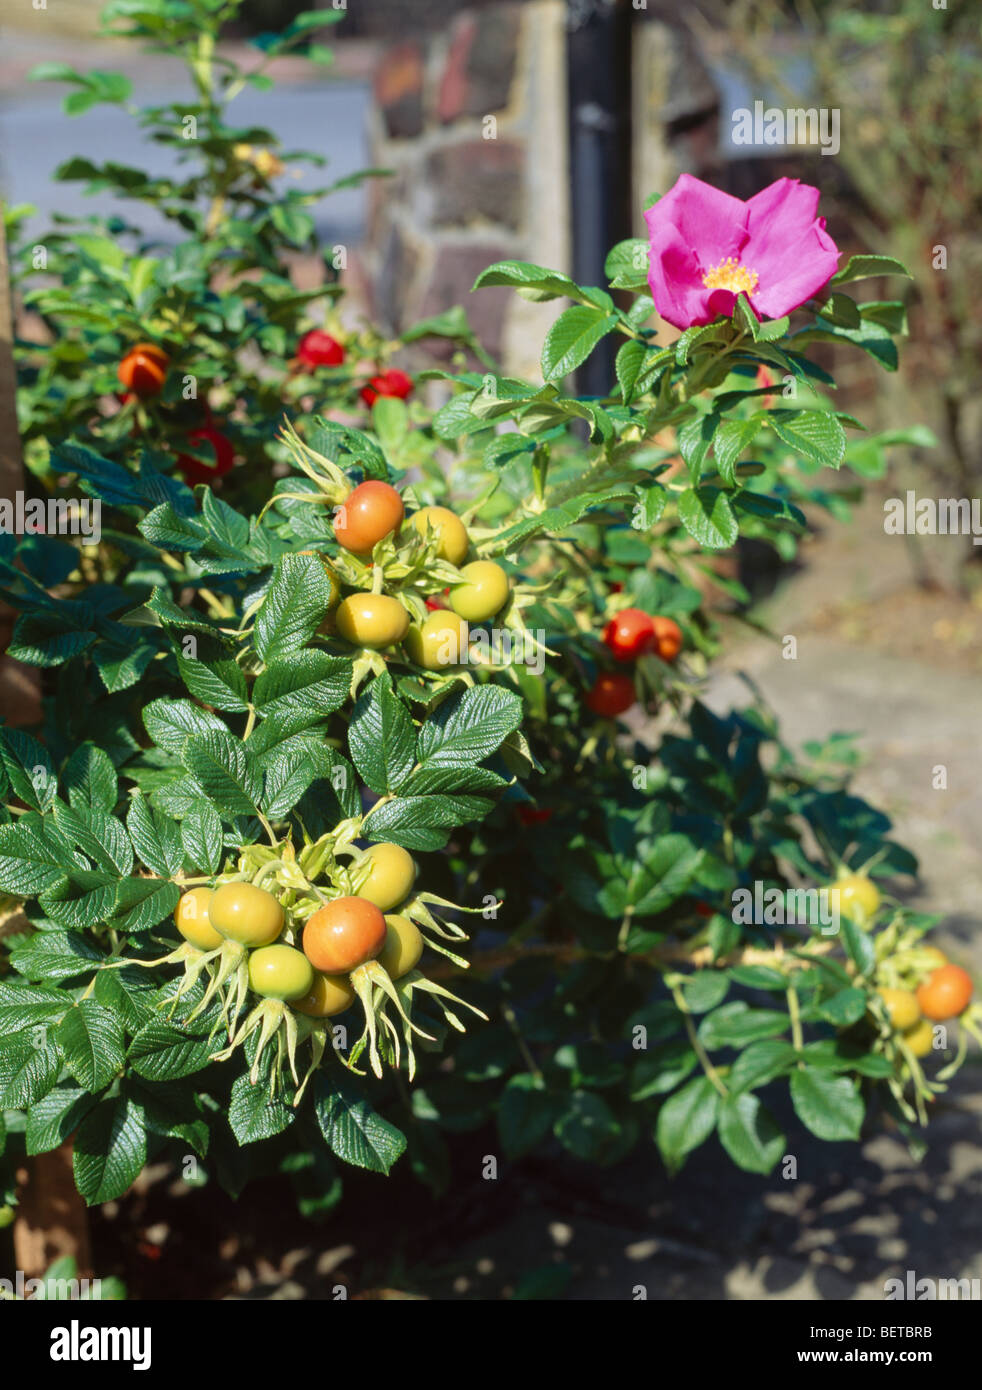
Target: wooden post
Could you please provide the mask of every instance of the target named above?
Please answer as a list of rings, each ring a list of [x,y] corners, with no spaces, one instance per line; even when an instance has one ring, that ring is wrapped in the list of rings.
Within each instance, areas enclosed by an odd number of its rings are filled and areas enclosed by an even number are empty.
[[[55,1257],[73,1256],[83,1276],[90,1272],[91,1260],[86,1208],[73,1183],[71,1144],[66,1144],[55,1151],[35,1157],[17,1174],[19,1204],[13,1233],[16,1266],[29,1278],[41,1276]],[[13,313],[4,224],[0,218],[0,497],[12,500],[25,483],[16,408],[16,372],[13,354]],[[7,606],[0,606],[0,714],[6,724],[35,724],[40,718],[40,672],[12,660],[6,655],[15,616]]]

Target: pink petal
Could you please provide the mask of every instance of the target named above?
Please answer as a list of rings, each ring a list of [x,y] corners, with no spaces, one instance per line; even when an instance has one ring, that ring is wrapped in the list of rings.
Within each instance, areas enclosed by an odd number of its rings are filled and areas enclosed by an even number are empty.
[[[776,257],[769,263],[768,270],[776,278],[767,278],[762,274],[758,289],[751,298],[757,312],[768,318],[779,318],[789,313],[821,290],[836,272],[840,254],[824,229],[824,219],[820,219],[791,249],[791,255],[778,261]]]
[[[688,174],[682,174],[673,186],[645,215],[653,250],[657,250],[656,241],[665,234],[669,225],[675,227],[703,267],[710,268],[729,255],[737,254],[745,238],[746,214],[743,202]]]
[[[797,307],[824,285],[836,271],[839,252],[825,230],[825,220],[815,216],[820,190],[786,178],[777,181],[748,201],[748,239],[743,251],[743,263],[759,275],[758,289],[752,297],[755,307],[768,317],[780,317]]]
[[[707,324],[726,309],[711,307],[709,301],[714,295],[725,294],[732,300],[733,296],[726,292],[707,289],[702,282],[702,267],[679,230],[668,222],[659,232],[657,241],[653,239],[649,267],[648,281],[658,314],[675,327],[684,329],[696,324]]]

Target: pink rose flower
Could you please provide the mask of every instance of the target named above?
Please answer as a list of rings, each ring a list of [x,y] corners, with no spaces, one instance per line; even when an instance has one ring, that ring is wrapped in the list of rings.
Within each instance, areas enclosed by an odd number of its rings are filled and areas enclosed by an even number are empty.
[[[659,315],[680,330],[732,315],[738,295],[742,290],[759,318],[780,319],[817,293],[836,272],[840,252],[825,230],[825,219],[816,216],[819,189],[782,177],[745,202],[685,173],[665,195],[645,213],[650,242],[648,281]]]

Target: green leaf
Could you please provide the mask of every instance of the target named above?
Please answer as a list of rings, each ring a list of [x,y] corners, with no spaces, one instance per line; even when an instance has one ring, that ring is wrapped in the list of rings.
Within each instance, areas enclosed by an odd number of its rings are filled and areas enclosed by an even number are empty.
[[[716,1009],[704,1018],[699,1029],[699,1040],[709,1049],[731,1046],[742,1047],[749,1043],[774,1036],[787,1031],[790,1025],[788,1015],[782,1011],[752,1008],[744,1001],[733,1001]]]
[[[547,333],[543,347],[541,363],[544,381],[560,381],[585,361],[595,347],[617,324],[617,315],[590,306],[574,305],[559,316]]]
[[[901,262],[889,256],[877,255],[855,255],[850,258],[845,267],[832,277],[829,285],[839,285],[860,279],[883,275],[898,274],[910,279],[912,275]]]
[[[192,695],[207,704],[228,712],[245,712],[249,707],[246,679],[242,669],[235,660],[230,658],[205,661],[194,659],[178,654],[177,663],[182,680]]]
[[[359,697],[354,708],[348,730],[349,751],[356,768],[368,786],[380,795],[396,791],[405,783],[415,763],[415,735],[411,717],[399,698],[392,691],[390,678],[387,673],[374,681]]]
[[[298,201],[274,201],[270,206],[270,219],[278,232],[296,247],[304,247],[313,236],[315,224],[313,218],[303,210]]]
[[[725,493],[713,487],[705,486],[686,490],[679,496],[677,504],[679,518],[686,529],[701,546],[708,549],[723,549],[733,545],[737,539],[739,530],[729,499]]]
[[[181,833],[176,822],[153,809],[142,795],[138,793],[133,796],[127,818],[127,829],[132,843],[143,864],[161,878],[168,878],[179,872],[183,864],[183,853],[181,843]]]
[[[648,1054],[639,1059],[632,1072],[630,1098],[634,1103],[672,1091],[698,1066],[698,1057],[687,1040],[677,1039],[656,1047]]]
[[[192,808],[180,823],[180,838],[184,852],[195,867],[211,873],[217,873],[221,865],[223,842],[222,820],[214,807],[206,802]]]
[[[209,1063],[212,1052],[218,1049],[218,1043],[207,1034],[195,1033],[156,1017],[148,1020],[134,1037],[128,1050],[128,1062],[138,1074],[152,1081],[168,1081],[188,1076],[203,1069]]]
[[[133,849],[124,827],[115,817],[97,808],[83,806],[76,810],[57,800],[54,807],[54,818],[58,829],[68,842],[82,850],[98,867],[114,871],[121,876],[129,875],[133,865]]]
[[[194,735],[188,740],[181,752],[182,763],[223,816],[252,815],[256,813],[262,790],[262,778],[253,756],[242,742],[224,729]]]
[[[28,1109],[25,1133],[25,1146],[28,1156],[34,1156],[58,1148],[74,1131],[95,1103],[95,1098],[82,1089],[69,1085],[57,1086],[32,1104]]]
[[[565,1101],[562,1112],[554,1127],[555,1135],[564,1148],[578,1158],[587,1162],[604,1162],[607,1150],[616,1143],[621,1127],[612,1110],[600,1096],[588,1091],[574,1091]]]
[[[499,1132],[506,1157],[513,1160],[534,1149],[547,1135],[558,1117],[562,1102],[547,1091],[541,1079],[526,1073],[511,1077],[503,1091],[499,1102],[497,1119]]]
[[[435,850],[445,846],[452,830],[471,820],[483,818],[492,809],[493,803],[485,798],[470,796],[447,796],[439,795],[411,796],[401,795],[393,800],[379,804],[368,812],[363,826],[364,832],[374,840],[389,840],[408,849]]]
[[[122,1030],[114,1014],[92,998],[79,1000],[68,1011],[56,1031],[55,1036],[61,1049],[65,1064],[75,1081],[88,1092],[101,1091],[124,1066],[124,1043]]]
[[[342,1160],[368,1170],[387,1174],[406,1148],[406,1139],[402,1132],[378,1114],[353,1082],[336,1071],[327,1076],[322,1072],[317,1079],[315,1108],[320,1129],[332,1152]]]
[[[287,1129],[294,1119],[296,1112],[276,1096],[270,1096],[268,1080],[261,1078],[254,1085],[250,1083],[248,1074],[241,1074],[233,1084],[228,1111],[228,1120],[238,1142],[243,1145],[271,1138]]]
[[[479,274],[471,290],[496,286],[505,286],[517,289],[533,289],[539,292],[541,298],[571,297],[577,293],[577,286],[567,276],[532,263],[517,261],[503,261],[491,265]]]
[[[146,1124],[142,1108],[123,1092],[116,1097],[101,1101],[82,1122],[75,1137],[73,1158],[76,1187],[89,1205],[95,1205],[120,1198],[136,1179],[145,1164],[147,1156]]]
[[[866,996],[863,990],[855,988],[845,988],[837,992],[816,1006],[816,1012],[819,1017],[840,1027],[857,1022],[866,1013]]]
[[[281,737],[303,729],[324,719],[344,704],[351,684],[352,665],[350,661],[318,651],[310,650],[295,654],[291,660],[271,662],[256,681],[253,690],[253,702],[263,719],[272,719]]]
[[[57,1048],[46,1041],[37,1047],[32,1038],[23,1036],[7,1040],[0,1052],[0,1109],[26,1109],[50,1091],[57,1081],[61,1065]]]
[[[18,729],[4,728],[0,730],[0,756],[14,795],[34,810],[42,812],[50,808],[55,798],[57,783],[49,754],[36,739]]]
[[[642,340],[630,339],[619,348],[615,362],[615,369],[618,382],[621,389],[623,404],[629,404],[633,396],[635,386],[648,353],[647,345]]]
[[[256,617],[254,636],[255,646],[264,662],[268,663],[296,655],[315,632],[328,610],[331,599],[331,586],[319,557],[290,554],[279,559],[271,582]]]
[[[842,462],[845,455],[846,437],[842,425],[835,415],[824,411],[795,411],[782,409],[770,412],[766,419],[781,440],[788,445],[800,456],[812,462],[837,468]]]
[[[0,890],[26,899],[64,884],[66,877],[65,870],[77,864],[70,847],[57,832],[52,824],[47,824],[38,817],[24,817],[12,824],[0,826]]]
[[[608,254],[605,261],[605,273],[612,288],[639,290],[646,290],[648,286],[648,274],[650,253],[648,242],[642,239],[632,238],[617,243]]]
[[[865,1113],[865,1106],[853,1080],[847,1076],[836,1076],[812,1066],[792,1071],[790,1086],[792,1100],[798,1117],[806,1127],[819,1138],[828,1141],[857,1140]]]
[[[114,929],[121,933],[140,933],[150,929],[171,915],[180,897],[180,889],[177,884],[166,880],[137,877],[131,877],[120,882],[117,897],[116,914],[112,923]]]
[[[422,724],[418,737],[417,761],[422,769],[445,768],[467,768],[490,756],[521,723],[523,706],[518,696],[497,686],[486,685],[467,689],[441,703]]]
[[[720,1108],[718,1131],[721,1144],[737,1166],[746,1171],[764,1174],[770,1172],[783,1155],[786,1140],[773,1118],[757,1097],[748,1093],[729,1097]]]
[[[60,779],[71,805],[75,808],[93,807],[106,812],[112,812],[118,797],[118,783],[114,766],[107,754],[92,742],[85,742],[77,748],[65,766]]]
[[[627,901],[633,906],[635,918],[658,915],[686,891],[704,859],[704,851],[694,846],[687,836],[680,834],[670,834],[661,837],[650,846],[644,846],[639,850],[638,861],[628,891]]]
[[[169,752],[180,753],[189,737],[214,732],[227,733],[227,727],[218,716],[202,710],[187,700],[160,698],[149,703],[143,710],[143,719],[147,732],[157,745]]]
[[[11,951],[11,959],[17,970],[29,980],[51,979],[55,980],[68,979],[81,974],[91,974],[96,967],[104,964],[105,956],[78,932],[62,932],[46,931],[35,934]]]
[[[65,995],[55,988],[48,986],[34,986],[18,980],[16,984],[0,984],[0,1036],[22,1033],[27,1029],[60,1017],[68,1005]]]
[[[728,1088],[734,1092],[756,1089],[788,1071],[794,1065],[797,1055],[792,1045],[782,1040],[768,1039],[751,1044],[735,1059],[727,1079]]]
[[[679,1091],[668,1098],[660,1108],[655,1129],[655,1138],[669,1173],[677,1172],[682,1166],[686,1155],[698,1147],[709,1137],[717,1123],[720,1096],[708,1078],[702,1075],[689,1082]]]
[[[713,437],[713,452],[715,463],[720,475],[729,486],[736,486],[736,464],[755,437],[764,421],[762,416],[758,414],[747,420],[726,420],[719,425]]]

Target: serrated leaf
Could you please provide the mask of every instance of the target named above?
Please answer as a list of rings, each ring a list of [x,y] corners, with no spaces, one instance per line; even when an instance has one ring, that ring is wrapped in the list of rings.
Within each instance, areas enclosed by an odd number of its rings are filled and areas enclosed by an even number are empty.
[[[519,696],[495,686],[486,685],[467,689],[441,703],[423,723],[418,736],[417,762],[421,769],[471,766],[490,756],[522,722],[522,705]]]
[[[830,285],[839,285],[860,279],[883,275],[898,274],[910,279],[912,275],[900,261],[888,256],[859,254],[851,256],[845,267],[837,272],[830,281]]]
[[[348,731],[348,743],[351,757],[360,775],[371,789],[381,795],[396,791],[405,783],[415,763],[415,734],[411,717],[399,698],[392,691],[390,677],[386,674],[376,678],[357,700],[351,718]]]
[[[43,812],[49,809],[55,797],[57,784],[49,754],[37,740],[19,729],[3,728],[0,732],[0,756],[14,795],[35,811]]]
[[[250,1084],[249,1074],[241,1074],[233,1084],[228,1111],[228,1121],[238,1142],[243,1145],[271,1138],[287,1129],[297,1113],[277,1096],[270,1096],[268,1082],[261,1077],[256,1084]]]
[[[76,846],[99,867],[114,871],[120,875],[128,875],[133,865],[133,849],[124,826],[112,815],[92,806],[70,807],[57,800],[54,805],[54,819],[59,830],[68,842]]]
[[[57,1047],[46,1041],[37,1047],[30,1035],[6,1041],[0,1051],[0,1109],[26,1109],[48,1093],[56,1083],[61,1067],[61,1063]]]
[[[25,1149],[30,1157],[56,1149],[68,1139],[95,1103],[96,1098],[77,1086],[65,1085],[57,1086],[32,1104],[28,1109],[25,1132]]]
[[[127,1058],[134,1071],[152,1081],[176,1080],[201,1070],[208,1065],[212,1053],[219,1046],[208,1034],[193,1033],[161,1018],[151,1018],[144,1024],[131,1041]]]
[[[771,1171],[784,1152],[786,1140],[772,1117],[756,1096],[746,1093],[729,1097],[720,1107],[718,1131],[721,1144],[737,1166],[745,1171],[764,1174]]]
[[[101,1101],[84,1119],[76,1134],[73,1153],[73,1161],[76,1187],[89,1205],[95,1205],[116,1199],[124,1194],[142,1170],[147,1158],[146,1126],[142,1108],[128,1095],[121,1093],[117,1097]]]
[[[124,1060],[124,1043],[122,1030],[113,1013],[89,997],[76,1002],[65,1015],[55,1033],[65,1064],[75,1081],[88,1092],[101,1091],[122,1068]]]
[[[277,562],[273,577],[256,616],[254,634],[255,646],[264,662],[269,663],[296,655],[313,635],[327,612],[332,598],[331,585],[318,556],[283,555]]]
[[[483,818],[492,809],[493,803],[487,799],[471,796],[400,796],[370,809],[362,829],[374,840],[389,840],[406,848],[425,851],[443,848],[452,830],[472,820]]]
[[[321,721],[343,705],[351,685],[352,663],[346,659],[311,650],[296,654],[290,661],[272,661],[257,679],[253,691],[253,702],[264,719],[272,719],[281,738]]]
[[[200,709],[188,700],[165,698],[151,701],[143,710],[143,721],[149,735],[158,746],[170,752],[180,753],[189,737],[214,731],[227,734],[226,726],[217,715]]]
[[[38,981],[45,979],[57,980],[68,979],[78,975],[91,973],[106,960],[104,955],[78,932],[61,932],[45,931],[34,935],[11,951],[11,959],[17,970],[29,980]]]
[[[630,404],[643,365],[648,354],[648,349],[643,341],[636,339],[629,339],[618,351],[615,361],[615,369],[618,382],[621,389],[623,404]]]
[[[838,467],[845,457],[846,437],[842,425],[835,415],[824,411],[808,411],[774,410],[768,414],[767,420],[779,438],[803,458],[825,466]]]
[[[66,869],[76,864],[69,845],[63,844],[60,837],[49,834],[39,816],[33,821],[27,816],[12,824],[0,826],[0,889],[14,895],[26,898],[55,889],[66,882]]]
[[[181,751],[181,761],[205,794],[225,816],[255,815],[262,790],[262,777],[253,757],[242,742],[223,728],[191,736]]]
[[[720,475],[729,486],[736,486],[736,465],[744,452],[749,446],[763,424],[763,416],[756,415],[747,420],[728,420],[721,422],[713,437],[713,453],[715,464]]]
[[[185,854],[195,868],[203,869],[210,873],[216,873],[221,866],[223,843],[222,821],[216,809],[208,802],[192,808],[180,823],[180,839]]]
[[[700,545],[707,549],[723,549],[733,545],[738,538],[739,528],[728,497],[724,492],[708,486],[686,489],[678,498],[677,505],[679,518],[686,529]]]
[[[669,1097],[660,1108],[655,1129],[656,1141],[669,1172],[677,1172],[681,1167],[686,1155],[704,1142],[716,1127],[720,1098],[719,1094],[707,1076],[700,1076],[687,1083],[682,1089]]]
[[[80,745],[71,756],[62,773],[60,781],[73,808],[93,807],[108,813],[112,811],[118,798],[118,781],[113,763],[105,752],[93,743],[87,742]]]
[[[541,365],[544,381],[560,381],[585,361],[595,347],[617,324],[617,315],[586,305],[574,305],[559,316],[547,333],[542,350]]]
[[[177,661],[180,674],[190,693],[206,704],[228,712],[245,712],[249,707],[247,687],[244,673],[239,665],[231,658],[205,661],[191,658],[178,654]]]
[[[790,1084],[792,1102],[799,1118],[806,1127],[819,1138],[828,1141],[858,1140],[866,1108],[854,1081],[848,1076],[836,1075],[811,1067],[797,1069],[792,1072]]]
[[[405,1135],[375,1111],[373,1107],[351,1080],[335,1071],[329,1077],[322,1074],[318,1077],[315,1106],[318,1123],[325,1139],[334,1154],[346,1162],[375,1172],[388,1173],[407,1146]]]
[[[143,795],[135,794],[131,802],[126,824],[130,839],[142,863],[160,878],[167,878],[179,872],[183,864],[183,853],[181,843],[181,831],[176,822],[153,809]]]
[[[737,1000],[721,1006],[706,1016],[703,1020],[698,1031],[699,1040],[710,1050],[727,1046],[743,1047],[750,1043],[786,1032],[790,1027],[788,1015],[782,1011],[751,1008],[745,1001]]]

